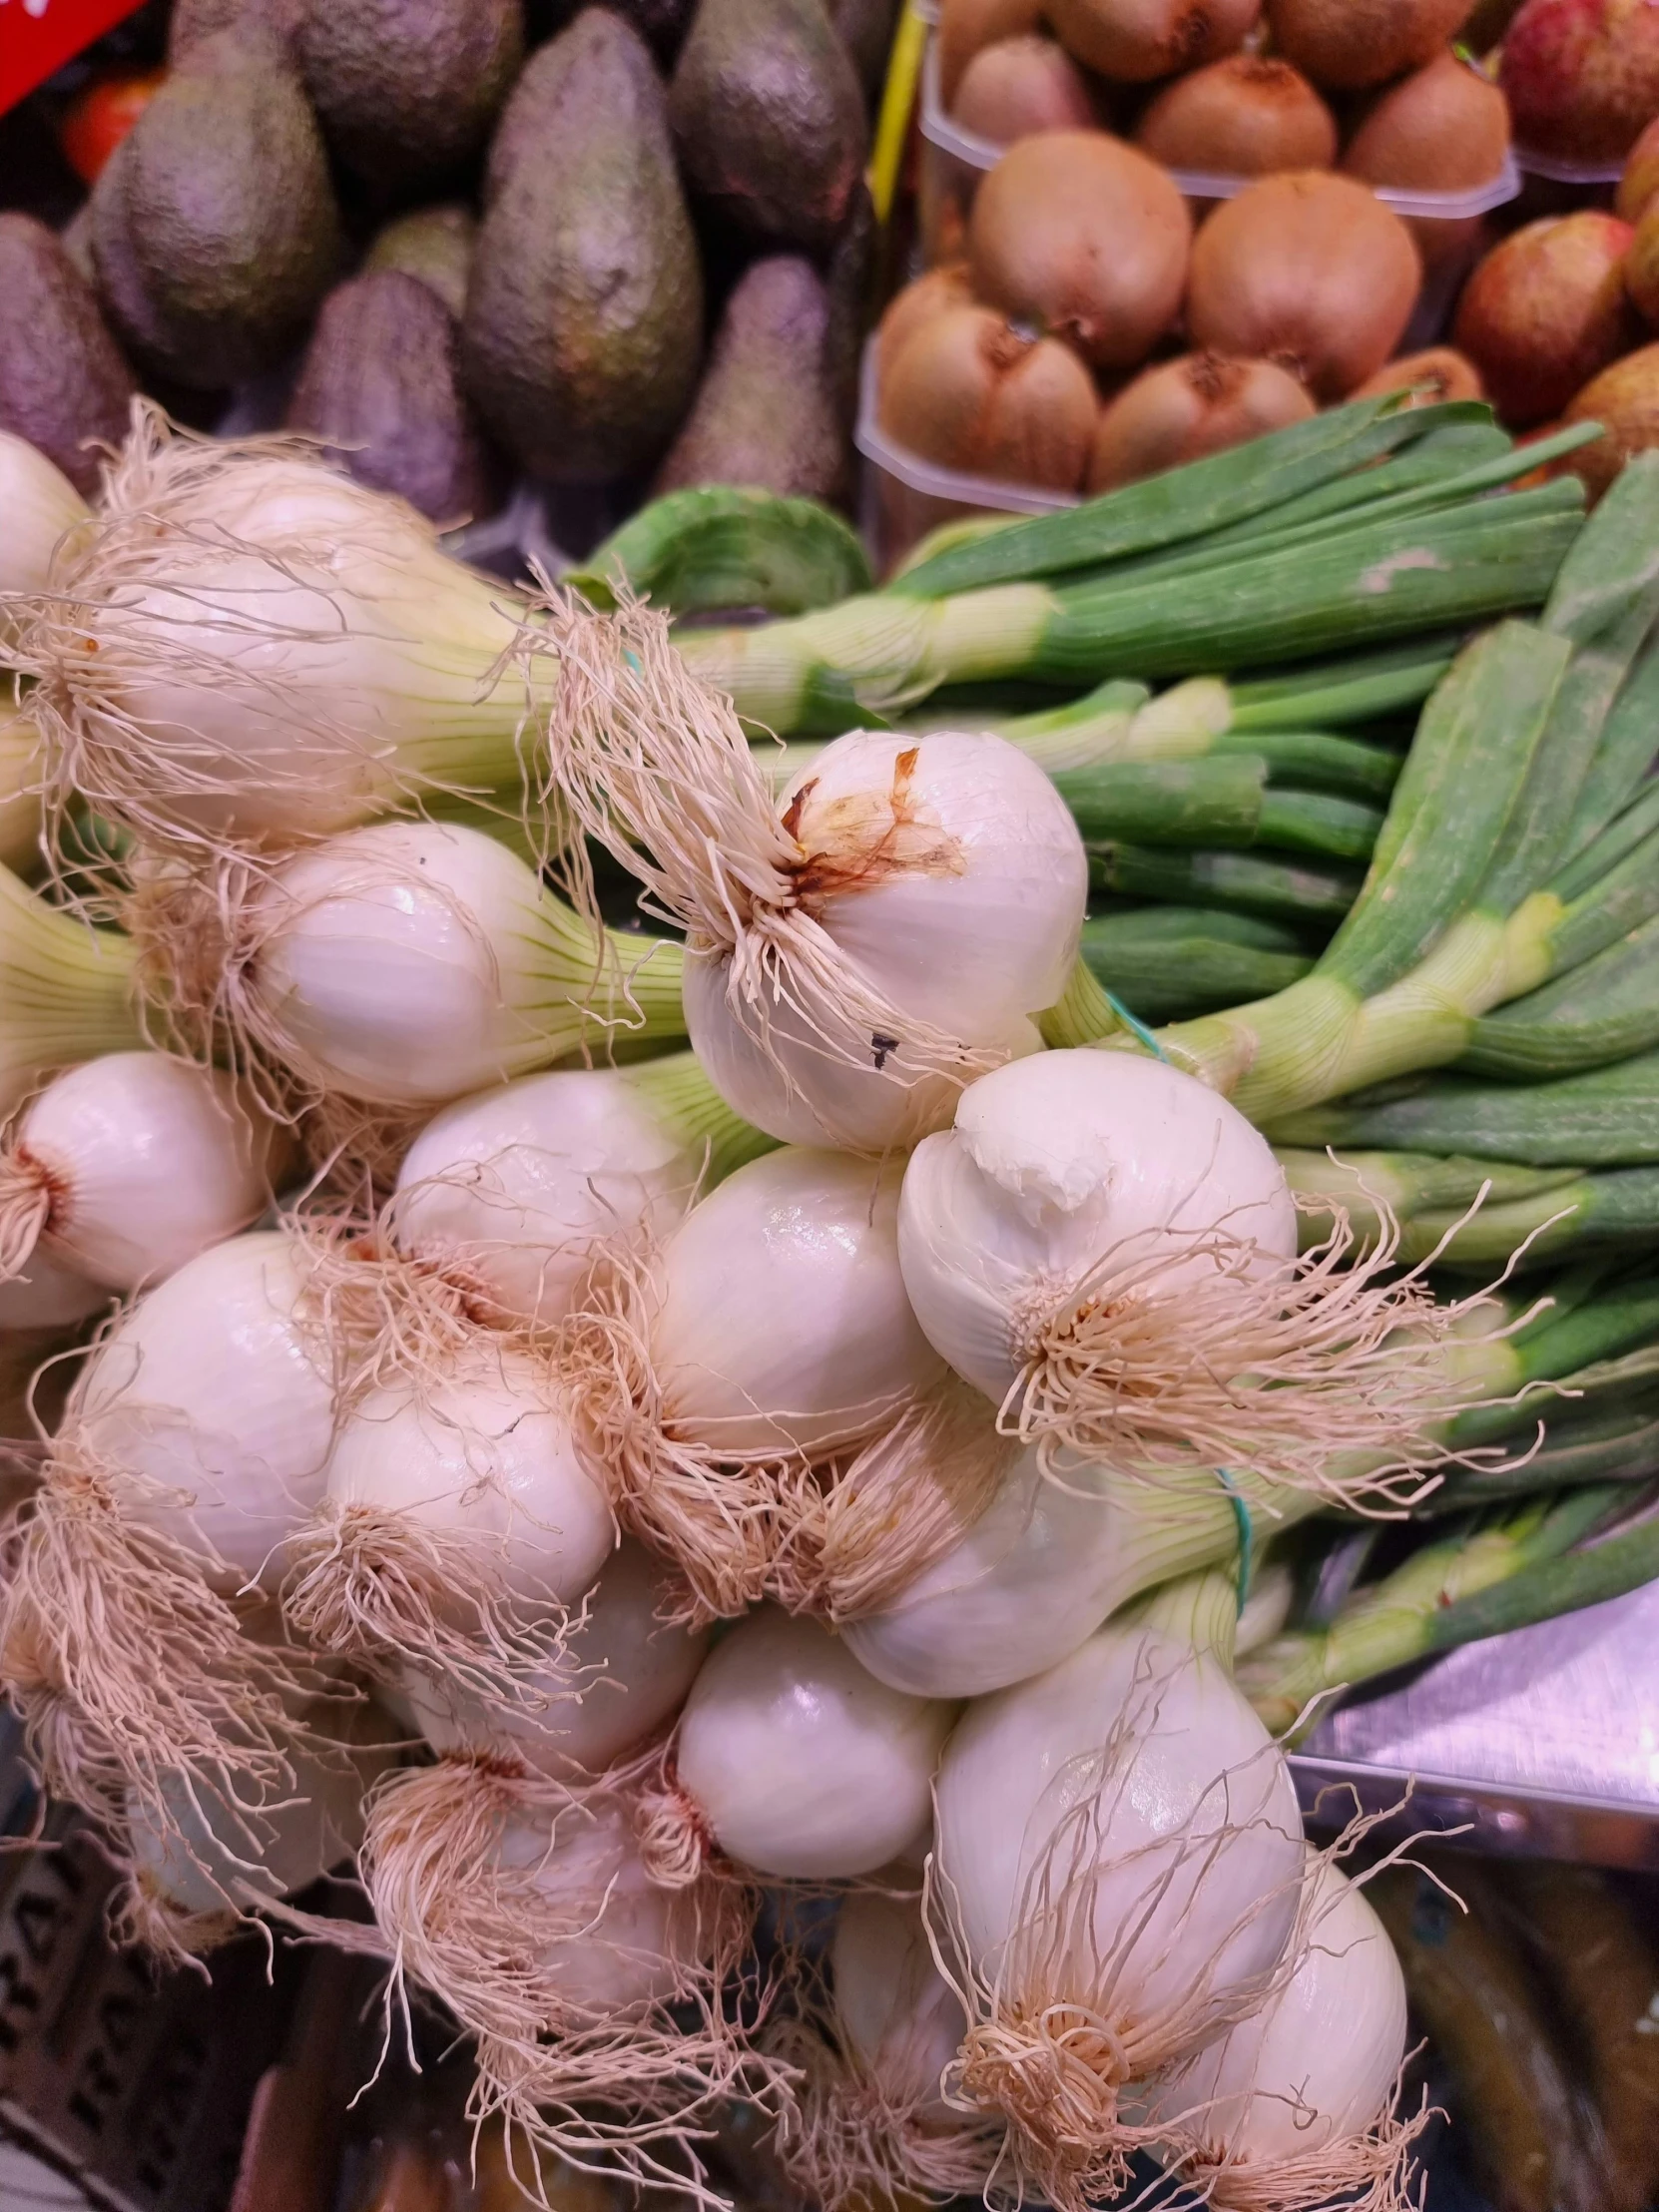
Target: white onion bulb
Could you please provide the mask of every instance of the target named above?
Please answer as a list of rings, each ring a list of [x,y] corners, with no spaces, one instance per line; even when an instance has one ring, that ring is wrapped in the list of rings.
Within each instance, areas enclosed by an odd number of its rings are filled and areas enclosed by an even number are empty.
[[[441,1755],[510,1750],[535,1772],[551,1777],[598,1776],[644,1744],[679,1711],[708,1652],[709,1630],[666,1624],[659,1616],[666,1570],[638,1545],[624,1541],[607,1561],[557,1663],[526,1680],[531,1696],[508,1707],[476,1696],[454,1675],[405,1666],[399,1685],[427,1742]]]
[[[928,1824],[932,1775],[955,1709],[948,1704],[906,1697],[876,1682],[823,1625],[767,1609],[750,1616],[717,1646],[695,1681],[677,1732],[674,1757],[683,1818],[728,1857],[761,1873],[783,1878],[829,1880],[871,1873],[900,1854]]]
[[[89,1357],[68,1409],[77,1445],[109,1468],[127,1515],[164,1532],[202,1561],[203,1571],[229,1591],[253,1582],[275,1595],[286,1568],[285,1544],[321,1500],[334,1419],[331,1380],[300,1314],[305,1272],[291,1240],[282,1232],[253,1232],[204,1252],[143,1298]]]
[[[216,1771],[234,1740],[240,1762],[276,1785],[281,1772],[295,1670],[305,1675],[304,1656],[245,1638],[231,1597],[256,1586],[275,1593],[286,1568],[285,1545],[319,1502],[333,1422],[333,1382],[301,1316],[303,1272],[288,1236],[268,1231],[235,1238],[194,1258],[130,1310],[86,1359],[29,1509],[0,1607],[0,1665],[39,1758],[59,1795],[117,1814],[129,1789],[153,1803],[169,1770]]]
[[[845,1623],[844,1638],[866,1669],[895,1687],[926,1696],[979,1697],[1044,1671],[1074,1651],[1122,1604],[1162,1579],[1224,1559],[1238,1546],[1239,1528],[1234,1508],[1215,1475],[1176,1475],[1155,1488],[1103,1465],[1066,1456],[1048,1476],[1034,1447],[1025,1447],[1006,1471],[989,1506],[957,1544],[927,1567],[884,1609]]]
[[[973,1992],[958,2089],[1010,2121],[1013,2158],[1030,2182],[1070,2202],[1122,2168],[1120,2094],[1132,2080],[1176,2062],[1265,1996],[1296,1920],[1303,1865],[1301,1818],[1288,1765],[1216,1656],[1159,1626],[1109,1625],[1048,1673],[970,1705],[947,1746],[936,1785],[936,1890],[965,1986]],[[1068,2065],[1069,2096],[1050,2110],[1017,2093],[1022,2068],[1045,2069],[1087,2023],[1085,2066]]]
[[[836,2021],[848,2055],[890,2108],[923,2126],[960,2131],[968,2119],[944,2101],[943,2078],[967,2030],[967,2020],[958,1996],[937,1970],[918,1907],[873,1892],[845,1897],[839,1908],[830,1953]]]
[[[1265,2203],[1319,2204],[1388,2178],[1400,2192],[1376,2201],[1409,2202],[1400,2180],[1413,2130],[1390,2122],[1390,2108],[1406,2048],[1407,2012],[1403,1975],[1385,1930],[1361,1889],[1324,1858],[1312,1858],[1299,1952],[1292,1973],[1262,2005],[1189,2062],[1157,2080],[1145,2096],[1146,2118],[1169,2126],[1166,2154],[1185,2177],[1205,2188],[1205,2201],[1238,2212],[1256,2212]]]
[[[363,1836],[363,1799],[374,1780],[392,1764],[391,1727],[372,1707],[338,1706],[320,1702],[300,1714],[302,1728],[289,1747],[291,1782],[284,1801],[251,1811],[237,1804],[206,1777],[169,1777],[159,1807],[134,1799],[126,1832],[135,1894],[126,1908],[127,1932],[156,1949],[199,1950],[266,1903],[291,1896],[354,1858]]]
[[[706,1172],[715,1179],[770,1143],[732,1117],[690,1054],[634,1068],[558,1071],[528,1076],[458,1101],[437,1114],[415,1138],[403,1160],[387,1225],[398,1250],[411,1259],[446,1271],[468,1287],[475,1307],[492,1325],[553,1325],[569,1314],[597,1252],[616,1238],[646,1246],[667,1236],[682,1218]]]
[[[704,688],[673,647],[663,618],[636,606],[602,617],[562,599],[550,616],[562,671],[550,731],[551,771],[578,824],[644,883],[651,903],[687,929],[687,1018],[694,1046],[736,1112],[780,1139],[885,1152],[944,1122],[953,1088],[1018,1049],[1033,1016],[1059,1000],[1075,962],[1087,891],[1087,860],[1075,823],[1048,777],[1016,748],[989,732],[851,733],[833,742],[775,799],[729,700]]]
[[[506,846],[476,829],[423,822],[373,824],[300,851],[252,891],[237,924],[235,1013],[279,1064],[317,1089],[404,1110],[441,1104],[606,1040],[613,1020],[630,1040],[682,1034],[679,949],[656,939],[617,937],[622,967],[614,976],[601,940]],[[188,932],[197,925],[193,905],[159,906],[150,927]]]
[[[0,511],[5,517],[5,528],[0,534],[0,595],[37,593],[45,587],[59,540],[90,516],[90,510],[73,485],[39,449],[17,434],[0,430]],[[11,607],[0,596],[0,645],[14,640],[23,610]]]
[[[1259,1247],[1264,1265],[1292,1260],[1297,1250],[1296,1216],[1285,1179],[1266,1141],[1224,1098],[1154,1059],[1084,1050],[1048,1052],[983,1078],[961,1096],[953,1129],[925,1140],[909,1162],[900,1214],[900,1257],[911,1302],[927,1335],[957,1372],[1000,1404],[1037,1354],[1040,1328],[1083,1298],[1110,1299],[1121,1273],[1124,1297],[1168,1296],[1174,1328],[1182,1294],[1217,1275],[1215,1260],[1198,1245],[1220,1226]]]
[[[210,1246],[224,1242],[264,1212],[282,1156],[282,1140],[270,1118],[232,1077],[148,1051],[107,1054],[55,1077],[16,1117],[0,1167],[0,1245],[15,1268],[36,1248],[107,1291],[128,1293],[166,1277]]]
[[[675,1559],[708,1612],[735,1615],[761,1594],[779,1537],[779,1473],[869,1437],[938,1382],[944,1370],[910,1316],[899,1273],[894,1230],[899,1170],[849,1156],[788,1148],[745,1165],[691,1210],[650,1268],[620,1269],[573,1325],[558,1355],[612,1478],[623,1524]]]
[[[484,1340],[434,1373],[408,1377],[365,1390],[341,1416],[328,1459],[325,1496],[314,1524],[293,1542],[294,1573],[284,1602],[299,1634],[324,1650],[355,1653],[372,1666],[431,1658],[482,1684],[502,1686],[558,1631],[560,1613],[590,1588],[616,1542],[615,1520],[540,1364],[522,1352]]]
[[[498,582],[469,571],[440,552],[431,528],[403,502],[358,485],[299,448],[265,440],[215,441],[170,431],[158,409],[136,402],[133,432],[108,478],[96,519],[59,550],[42,597],[21,621],[25,665],[38,676],[67,781],[99,811],[156,840],[295,840],[364,822],[427,782],[491,789],[520,779],[519,740],[537,685],[508,660],[523,614]]]
[[[750,1163],[695,1207],[664,1248],[660,1303],[652,1327],[653,1358],[674,1431],[724,1454],[820,1453],[872,1432],[893,1410],[937,1381],[942,1369],[910,1315],[897,1262],[895,1235],[901,1164],[878,1167],[846,1155],[789,1147]]]
[[[17,1275],[0,1279],[0,1331],[59,1331],[73,1328],[110,1304],[110,1293],[100,1285],[73,1271],[50,1253],[38,1247],[29,1256]]]

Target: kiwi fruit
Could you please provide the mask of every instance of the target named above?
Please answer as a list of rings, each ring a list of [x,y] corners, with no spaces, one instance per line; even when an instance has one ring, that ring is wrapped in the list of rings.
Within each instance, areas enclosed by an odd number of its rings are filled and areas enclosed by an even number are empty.
[[[1134,142],[1169,168],[1221,176],[1258,176],[1280,171],[1330,168],[1337,161],[1337,122],[1320,94],[1298,70],[1282,59],[1239,53],[1177,79],[1150,101],[1134,132]]]

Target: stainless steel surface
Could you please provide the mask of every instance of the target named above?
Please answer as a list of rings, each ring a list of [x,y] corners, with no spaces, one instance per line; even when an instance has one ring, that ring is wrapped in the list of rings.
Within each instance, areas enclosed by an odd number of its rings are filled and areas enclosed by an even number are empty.
[[[1659,1586],[1658,1582],[1597,1607],[1451,1652],[1408,1678],[1345,1702],[1323,1720],[1294,1760],[1305,1807],[1334,1784],[1358,1794],[1369,1811],[1394,1803],[1409,1782],[1413,1793],[1401,1827],[1446,1829],[1467,1825],[1471,1849],[1574,1858],[1605,1865],[1659,1867]]]

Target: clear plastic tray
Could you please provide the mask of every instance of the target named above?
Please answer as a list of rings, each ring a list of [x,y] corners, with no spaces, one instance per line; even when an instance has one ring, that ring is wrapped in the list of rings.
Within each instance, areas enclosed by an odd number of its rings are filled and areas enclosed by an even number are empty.
[[[1562,185],[1587,189],[1603,188],[1619,183],[1625,165],[1585,164],[1558,159],[1517,145],[1512,158],[1522,173]]]
[[[987,512],[1020,515],[1048,514],[1078,505],[1077,496],[954,471],[926,461],[895,442],[881,428],[877,419],[876,336],[866,342],[861,363],[858,410],[853,444],[867,464],[862,473],[860,521],[878,573],[884,575],[922,537],[940,525]]]
[[[923,236],[930,260],[948,249],[954,224],[964,221],[980,176],[994,166],[1004,148],[962,128],[947,115],[941,101],[936,37],[930,33],[922,71],[920,122],[922,150],[919,186]],[[1379,200],[1414,223],[1468,226],[1471,239],[1474,220],[1515,199],[1521,191],[1520,167],[1511,152],[1498,173],[1485,184],[1468,192],[1441,194],[1373,187]],[[1172,170],[1170,174],[1187,199],[1212,202],[1235,198],[1257,180],[1250,177]]]

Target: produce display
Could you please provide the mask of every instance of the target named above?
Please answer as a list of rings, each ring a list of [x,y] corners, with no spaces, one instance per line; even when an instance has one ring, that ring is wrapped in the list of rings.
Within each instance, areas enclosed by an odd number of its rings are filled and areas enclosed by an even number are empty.
[[[888,12],[767,0],[577,10],[177,0],[166,64],[49,93],[82,211],[0,213],[0,255],[28,311],[0,328],[0,1680],[49,1795],[97,1825],[120,1876],[119,1937],[179,1963],[258,1924],[372,1960],[389,2048],[433,2030],[464,2049],[478,2193],[595,2208],[642,2186],[851,2209],[959,2196],[1078,2212],[1156,2187],[1237,2212],[1414,2205],[1442,2078],[1496,2203],[1547,2177],[1638,2212],[1655,2184],[1644,1946],[1608,1886],[1534,1872],[1514,1896],[1476,1871],[1453,1938],[1403,1808],[1304,1812],[1289,1752],[1352,1686],[1659,1579],[1659,458],[1586,405],[1639,330],[1647,136],[1631,151],[1623,204],[1516,227],[1468,278],[1447,345],[1405,353],[1426,253],[1367,171],[1495,82],[1446,49],[1469,11],[1453,2],[1161,6],[945,7],[946,97],[1071,102],[1055,128],[1019,131],[973,194],[963,253],[864,308],[883,195],[863,183]],[[1068,495],[1055,512],[955,514],[877,574],[851,526],[850,365],[864,336],[882,430],[944,471]],[[1305,141],[1195,223],[1166,134],[1243,92]],[[572,561],[521,520],[549,495],[587,524]],[[485,574],[448,526],[505,516]],[[1500,83],[1538,35],[1530,0],[1506,30]]]

